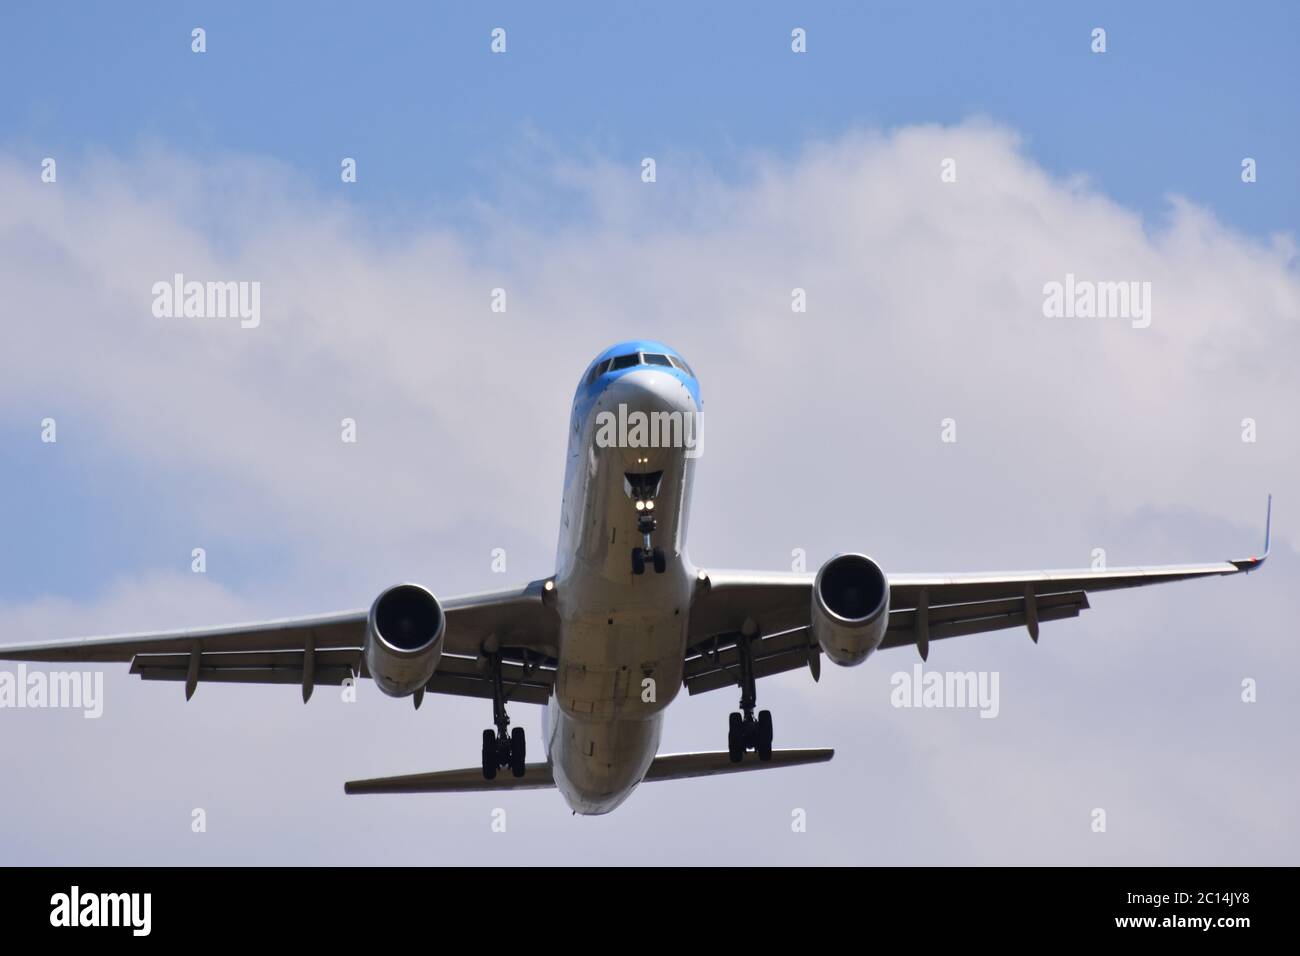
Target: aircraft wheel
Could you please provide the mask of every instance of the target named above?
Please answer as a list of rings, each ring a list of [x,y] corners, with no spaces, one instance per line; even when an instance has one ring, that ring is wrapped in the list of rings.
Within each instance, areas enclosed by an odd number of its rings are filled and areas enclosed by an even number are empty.
[[[737,764],[742,761],[745,749],[744,738],[744,727],[740,712],[732,712],[729,717],[728,752],[730,761]]]
[[[631,557],[632,567],[632,573],[635,575],[642,575],[645,571],[645,553],[640,547],[632,549]]]
[[[772,716],[770,711],[764,710],[759,712],[758,725],[758,734],[757,747],[759,759],[766,762],[771,760],[772,752],[773,730]]]
[[[654,548],[652,557],[654,570],[658,574],[664,573],[666,569],[666,559],[662,548]]]
[[[526,743],[525,732],[522,727],[516,727],[512,729],[510,751],[510,768],[513,776],[517,778],[523,777],[525,773],[526,755]]]
[[[496,776],[498,765],[496,745],[496,736],[494,731],[490,729],[484,729],[482,736],[482,771],[485,780],[493,780]]]

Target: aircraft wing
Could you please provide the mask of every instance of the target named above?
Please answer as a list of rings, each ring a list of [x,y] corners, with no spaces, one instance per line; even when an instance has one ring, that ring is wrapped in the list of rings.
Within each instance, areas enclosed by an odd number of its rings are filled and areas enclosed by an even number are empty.
[[[214,628],[88,638],[33,644],[0,646],[0,660],[80,663],[131,662],[131,671],[148,680],[185,681],[188,699],[199,682],[300,684],[306,701],[315,685],[341,685],[346,678],[367,675],[363,654],[367,613],[366,609],[319,616],[276,620]],[[554,678],[554,663],[558,653],[558,616],[542,598],[545,581],[535,581],[521,588],[456,597],[441,602],[447,619],[443,658],[425,690],[440,693],[492,698],[492,683],[478,665],[482,643],[495,634],[503,661],[503,674],[511,699],[545,704]]]
[[[957,574],[889,574],[890,602],[889,624],[880,649],[915,646],[923,660],[928,658],[930,641],[1025,626],[1036,643],[1041,622],[1074,617],[1089,606],[1088,593],[1249,572],[1261,566],[1268,555],[1271,520],[1271,496],[1262,556],[1202,564],[1103,569]],[[748,621],[757,627],[758,639],[750,642],[755,677],[763,677],[804,666],[819,674],[820,649],[809,630],[814,573],[701,571],[701,590],[692,606],[685,675],[688,692],[692,694],[737,685],[740,659],[735,642]]]

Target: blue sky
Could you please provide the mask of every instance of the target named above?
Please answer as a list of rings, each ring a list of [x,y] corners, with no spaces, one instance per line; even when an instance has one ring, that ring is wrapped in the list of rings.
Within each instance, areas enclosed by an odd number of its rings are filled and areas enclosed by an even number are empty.
[[[78,714],[0,714],[5,765],[39,764],[43,773],[5,776],[0,855],[18,862],[427,862],[417,830],[448,860],[635,861],[650,832],[656,861],[714,860],[720,846],[738,862],[1296,862],[1296,701],[1294,489],[1300,486],[1300,291],[1294,242],[1300,217],[1300,8],[1286,4],[761,4],[714,5],[342,4],[174,3],[0,7],[0,530],[0,642],[166,628],[359,607],[396,580],[421,580],[442,596],[514,584],[552,571],[569,400],[588,359],[617,339],[653,336],[681,350],[700,374],[711,432],[696,488],[690,554],[700,565],[786,569],[797,547],[812,566],[839,550],[862,549],[900,572],[1082,566],[1103,546],[1111,566],[1244,557],[1259,548],[1265,493],[1276,492],[1273,565],[1250,578],[1098,597],[1080,621],[1056,623],[1035,648],[1022,633],[944,643],[940,666],[1001,669],[1005,700],[998,721],[890,710],[889,673],[913,660],[882,655],[860,669],[781,677],[761,689],[782,718],[786,742],[841,748],[829,770],[780,777],[748,792],[733,780],[637,794],[608,821],[571,823],[557,796],[510,798],[520,844],[478,835],[486,797],[372,804],[343,799],[343,778],[474,764],[481,701],[436,700],[420,710],[370,694],[355,711],[319,691],[309,707],[273,688],[202,687],[195,700],[111,670],[104,718],[89,730]],[[263,282],[265,319],[255,332],[154,319],[148,289],[176,271]],[[1040,289],[1066,273],[1153,282],[1152,327],[1044,320]],[[734,701],[724,693],[673,704],[665,748],[712,749]],[[754,840],[755,826],[786,833],[790,806],[813,809],[809,841]],[[1085,816],[1098,803],[1115,809],[1115,840],[1092,840]],[[187,825],[191,806],[216,808],[212,839],[194,844]],[[896,813],[883,823],[859,803],[884,781]],[[1262,678],[1257,709],[1237,700],[1242,677]],[[959,183],[940,185],[938,157],[960,156]],[[319,821],[368,839],[325,845]],[[357,446],[338,443],[341,416],[361,422]],[[509,287],[509,314],[488,312],[488,291]],[[790,287],[808,287],[809,313],[791,316]],[[58,158],[58,185],[38,181],[41,157]],[[358,159],[359,183],[339,183],[341,157]],[[639,183],[641,157],[657,157],[659,182]],[[792,27],[807,28],[809,53],[789,52]],[[208,574],[190,574],[190,550],[207,548]],[[208,53],[190,53],[191,27],[207,28]],[[508,30],[508,53],[488,53],[494,26]],[[1108,30],[1107,54],[1088,51],[1093,26]],[[1240,182],[1241,157],[1258,160],[1259,182]],[[58,443],[38,441],[44,417],[58,419]],[[948,416],[960,423],[956,445],[937,440]],[[247,785],[272,773],[282,782],[272,794]],[[1240,440],[1245,417],[1259,422],[1258,443]],[[510,555],[504,576],[490,566],[496,547]]]
[[[698,153],[724,177],[742,177],[751,150],[790,155],[809,139],[836,136],[847,128],[954,122],[983,114],[1023,132],[1032,155],[1052,173],[1086,173],[1111,197],[1155,216],[1171,191],[1211,206],[1227,221],[1257,233],[1291,228],[1300,218],[1300,100],[1295,95],[1294,38],[1300,30],[1300,10],[1286,2],[1252,3],[1246,11],[1211,3],[874,3],[571,4],[564,15],[535,3],[385,3],[362,11],[354,5],[233,3],[88,5],[54,20],[46,3],[11,3],[0,14],[1,138],[29,155],[82,155],[99,147],[123,152],[149,140],[198,154],[242,153],[279,158],[323,191],[336,189],[340,156],[359,159],[360,179],[348,200],[422,212],[433,207],[455,222],[467,197],[496,198],[550,150],[597,152],[634,167],[645,154]],[[1259,160],[1259,183],[1243,190],[1238,175],[1243,155]],[[208,54],[192,55],[187,34],[195,24],[208,29]],[[487,36],[496,25],[508,30],[508,54],[491,56]],[[795,25],[808,30],[809,54],[791,55],[788,34]],[[1092,55],[1088,36],[1095,25],[1108,30],[1108,53]],[[544,208],[551,217],[573,208],[557,196]]]

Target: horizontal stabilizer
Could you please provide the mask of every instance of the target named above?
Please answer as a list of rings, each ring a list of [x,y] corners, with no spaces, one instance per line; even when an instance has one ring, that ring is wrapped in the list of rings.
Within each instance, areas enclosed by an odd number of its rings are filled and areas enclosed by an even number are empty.
[[[554,788],[554,777],[549,763],[527,764],[525,775],[519,779],[503,771],[493,781],[485,780],[479,767],[346,782],[344,789],[347,794],[385,793],[447,793]],[[669,780],[759,770],[829,761],[834,756],[833,748],[773,750],[770,762],[760,761],[754,754],[747,754],[741,763],[732,763],[726,751],[662,755],[655,759],[644,777],[645,781]]]
[[[551,788],[555,786],[550,764],[545,763],[526,764],[524,777],[516,778],[505,769],[492,780],[486,780],[480,767],[350,781],[345,783],[345,793],[352,794],[379,793],[445,793],[537,789]]]
[[[835,751],[830,748],[772,750],[771,761],[760,761],[756,755],[747,752],[742,762],[732,764],[727,751],[672,754],[659,756],[654,761],[644,777],[644,781],[669,780],[758,770],[830,761]]]

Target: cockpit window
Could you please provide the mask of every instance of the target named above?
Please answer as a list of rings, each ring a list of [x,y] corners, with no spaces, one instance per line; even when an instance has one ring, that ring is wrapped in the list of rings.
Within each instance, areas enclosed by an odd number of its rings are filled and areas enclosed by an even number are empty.
[[[678,357],[660,353],[651,353],[633,352],[599,362],[590,370],[586,380],[586,385],[590,386],[601,376],[608,372],[620,371],[642,365],[677,368],[694,378],[694,373],[688,365]]]

